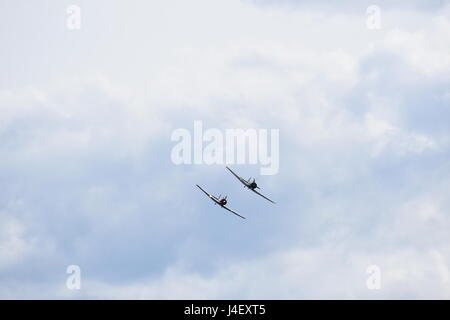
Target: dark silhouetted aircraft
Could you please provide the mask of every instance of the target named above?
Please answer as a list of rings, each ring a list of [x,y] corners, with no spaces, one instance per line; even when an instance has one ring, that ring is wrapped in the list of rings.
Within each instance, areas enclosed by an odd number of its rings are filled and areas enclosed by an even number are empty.
[[[225,167],[244,185],[244,189],[246,187],[250,190],[269,201],[275,204],[275,202],[263,195],[254,189],[260,189],[253,178],[253,182],[251,178],[247,179],[249,180],[246,180],[235,173],[228,167]]]
[[[219,205],[223,208],[236,215],[244,219],[247,219],[236,212],[226,206],[227,202],[227,196],[223,197],[222,198],[219,194],[219,197],[217,197],[207,192],[202,188],[198,185],[196,186],[207,195],[214,203]]]

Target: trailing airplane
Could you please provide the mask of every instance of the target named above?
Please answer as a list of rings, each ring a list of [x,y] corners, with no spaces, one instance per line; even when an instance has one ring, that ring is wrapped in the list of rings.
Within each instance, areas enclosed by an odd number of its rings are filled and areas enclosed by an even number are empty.
[[[244,219],[247,219],[243,216],[242,216],[236,212],[226,206],[227,202],[227,196],[223,197],[222,198],[219,194],[219,197],[217,197],[207,192],[202,188],[198,185],[196,186],[207,195],[214,203],[219,205],[223,208],[240,217]]]
[[[235,173],[227,166],[226,168],[244,185],[244,189],[246,187],[250,190],[269,201],[275,204],[275,202],[263,195],[254,189],[260,189],[256,183],[255,179],[253,177],[253,182],[251,178],[250,178],[247,180],[239,176]]]

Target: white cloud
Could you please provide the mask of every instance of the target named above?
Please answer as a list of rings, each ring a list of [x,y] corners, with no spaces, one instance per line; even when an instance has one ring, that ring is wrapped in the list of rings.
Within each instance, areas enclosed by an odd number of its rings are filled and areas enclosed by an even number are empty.
[[[23,225],[19,220],[12,217],[1,211],[0,216],[0,271],[8,267],[13,266],[19,263],[29,254],[35,250],[34,241],[26,238],[26,231]]]
[[[384,120],[376,118],[373,114],[365,114],[365,123],[367,130],[367,138],[373,145],[372,155],[377,156],[386,149],[392,149],[396,153],[402,155],[409,152],[420,153],[430,149],[436,148],[436,144],[433,138],[420,134],[404,132],[397,127]]]

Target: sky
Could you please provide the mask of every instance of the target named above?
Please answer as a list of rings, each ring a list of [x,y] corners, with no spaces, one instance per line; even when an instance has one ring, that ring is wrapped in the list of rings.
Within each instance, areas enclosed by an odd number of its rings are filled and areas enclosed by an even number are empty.
[[[450,299],[450,12],[450,1],[328,1],[274,0],[112,1],[0,0],[0,299]],[[279,170],[273,175],[260,175],[260,164],[234,164],[230,167],[246,178],[255,176],[262,193],[277,201],[275,206],[247,190],[221,164],[174,164],[171,158],[172,133],[179,128],[194,131],[194,120],[222,132],[234,128],[279,129]],[[244,221],[212,204],[194,185],[198,184],[215,195],[228,195],[228,205],[248,218]],[[73,264],[80,268],[80,289],[67,287],[67,268]],[[68,27],[70,4],[80,9],[80,29]],[[371,266],[377,266],[379,287],[370,287]],[[377,10],[378,24],[373,28],[373,4]]]

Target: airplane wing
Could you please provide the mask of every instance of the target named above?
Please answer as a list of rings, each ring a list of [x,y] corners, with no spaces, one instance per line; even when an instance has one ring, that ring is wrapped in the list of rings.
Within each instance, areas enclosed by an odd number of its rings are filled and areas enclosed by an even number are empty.
[[[244,219],[247,219],[243,216],[242,216],[236,212],[229,208],[225,206],[222,206],[223,208],[240,217]]]
[[[242,183],[245,185],[247,185],[247,181],[244,181],[246,180],[242,178],[235,173],[227,166],[226,168]]]
[[[265,196],[253,189],[249,189],[252,191],[262,197],[271,202],[275,204],[275,202]]]
[[[207,192],[202,188],[198,185],[196,185],[199,189],[205,193],[208,197],[212,199],[214,197],[212,195]]]

